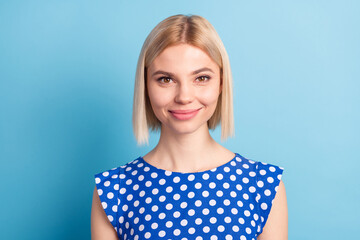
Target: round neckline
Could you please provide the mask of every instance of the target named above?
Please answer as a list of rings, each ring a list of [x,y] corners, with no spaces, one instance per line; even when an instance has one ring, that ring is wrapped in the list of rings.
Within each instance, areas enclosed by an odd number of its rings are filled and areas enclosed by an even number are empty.
[[[144,165],[156,171],[159,171],[165,173],[178,174],[183,175],[198,174],[202,174],[211,172],[215,172],[215,170],[219,168],[226,167],[227,165],[231,165],[231,162],[235,160],[239,155],[238,153],[234,153],[235,155],[233,158],[223,164],[218,166],[211,169],[206,170],[197,172],[179,172],[162,169],[155,166],[145,161],[142,156],[138,157],[139,160],[144,163]]]

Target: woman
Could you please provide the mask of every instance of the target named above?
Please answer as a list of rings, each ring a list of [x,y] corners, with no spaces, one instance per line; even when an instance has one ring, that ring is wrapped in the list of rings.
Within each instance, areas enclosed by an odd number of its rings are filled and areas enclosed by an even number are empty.
[[[174,15],[164,20],[154,28],[145,41],[138,62],[135,87],[133,117],[134,134],[139,143],[148,142],[148,129],[161,131],[160,139],[156,147],[147,154],[119,167],[95,175],[96,186],[94,190],[91,221],[92,239],[226,239],[274,239],[278,240],[287,239],[287,205],[284,185],[281,180],[282,168],[273,165],[250,160],[221,146],[209,135],[209,129],[214,129],[220,122],[223,140],[233,134],[232,80],[228,57],[221,40],[212,26],[207,20],[199,16]]]

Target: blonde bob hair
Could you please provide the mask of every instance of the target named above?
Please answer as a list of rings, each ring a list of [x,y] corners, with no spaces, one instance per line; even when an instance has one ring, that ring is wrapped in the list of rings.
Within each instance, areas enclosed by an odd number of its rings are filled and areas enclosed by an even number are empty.
[[[222,88],[214,114],[208,121],[208,125],[209,129],[215,129],[217,125],[221,122],[221,136],[222,140],[234,135],[233,107],[232,84],[232,75],[228,55],[220,38],[213,26],[203,17],[195,15],[174,15],[160,22],[149,34],[144,43],[138,60],[135,81],[133,105],[133,127],[135,138],[139,144],[148,143],[149,133],[149,129],[158,131],[161,127],[161,123],[156,117],[152,109],[150,101],[148,96],[146,84],[146,73],[147,69],[156,57],[169,46],[180,44],[188,44],[199,48],[208,54],[211,58],[220,68],[220,75]]]

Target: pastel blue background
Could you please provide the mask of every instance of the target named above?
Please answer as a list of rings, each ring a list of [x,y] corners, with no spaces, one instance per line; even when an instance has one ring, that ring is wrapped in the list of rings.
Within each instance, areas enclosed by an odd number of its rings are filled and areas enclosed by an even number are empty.
[[[236,137],[222,143],[229,149],[251,159],[277,164],[285,168],[283,180],[286,186],[289,210],[289,239],[353,239],[358,235],[360,208],[359,154],[360,90],[360,5],[358,1],[277,1],[170,1],[73,1],[15,1],[0,1],[0,166],[1,172],[0,239],[90,239],[90,210],[94,185],[93,174],[121,165],[147,153],[156,143],[158,135],[152,134],[150,146],[138,147],[133,137],[131,122],[132,100],[136,62],[145,37],[158,22],[171,15],[180,13],[203,15],[213,24],[222,38],[230,57],[234,79]],[[219,141],[220,135],[218,130],[212,134]]]

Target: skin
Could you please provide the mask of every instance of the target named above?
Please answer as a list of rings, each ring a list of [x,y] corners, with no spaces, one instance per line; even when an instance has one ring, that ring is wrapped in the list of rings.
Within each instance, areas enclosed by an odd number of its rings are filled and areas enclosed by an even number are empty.
[[[224,164],[234,158],[234,153],[221,146],[211,137],[207,124],[215,110],[219,95],[221,91],[220,68],[205,52],[198,48],[187,44],[181,44],[166,48],[162,53],[158,55],[148,68],[147,83],[148,93],[153,111],[162,124],[160,139],[157,146],[142,158],[158,168],[176,172],[193,172],[204,171]],[[257,239],[262,240],[287,240],[287,208],[285,188],[281,180],[269,217],[262,233]],[[99,197],[95,187],[93,199],[91,222],[92,240],[117,239],[116,232],[108,220],[101,205]],[[175,110],[188,110],[190,109],[199,109],[195,117],[185,120],[178,120],[171,112]]]
[[[213,140],[209,132],[207,122],[214,113],[221,90],[220,71],[219,67],[205,52],[198,48],[185,44],[181,44],[174,46],[168,47],[156,58],[148,68],[147,83],[148,93],[153,110],[156,116],[162,124],[160,139],[158,144],[151,152],[144,156],[144,159],[150,163],[160,168],[173,171],[186,172],[195,172],[209,169],[220,165],[228,161],[234,157],[234,153],[224,148]],[[195,117],[185,121],[176,119],[171,113],[172,110],[183,110],[185,109],[200,109]],[[158,71],[167,73],[156,74]],[[206,162],[201,159],[207,159]]]
[[[99,196],[98,197],[96,186],[93,193],[92,207],[91,212],[91,239],[94,240],[118,240],[117,234],[114,229],[107,217],[102,207]]]

